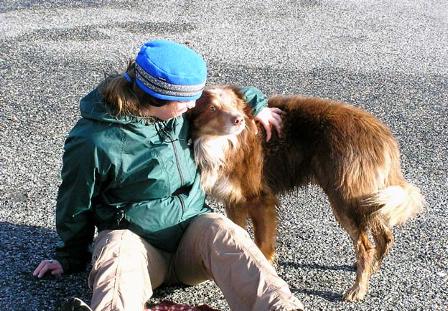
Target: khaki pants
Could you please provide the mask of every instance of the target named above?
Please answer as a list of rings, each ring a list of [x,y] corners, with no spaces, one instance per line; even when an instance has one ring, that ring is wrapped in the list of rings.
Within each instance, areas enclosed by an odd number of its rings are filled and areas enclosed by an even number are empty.
[[[91,306],[93,310],[115,310],[140,311],[144,309],[145,302],[152,296],[153,290],[163,283],[179,283],[194,285],[207,280],[214,280],[222,291],[231,309],[240,311],[251,310],[261,311],[268,310],[303,310],[302,303],[292,295],[287,284],[281,279],[250,238],[247,232],[220,214],[211,213],[200,216],[191,223],[183,237],[175,254],[169,254],[153,247],[129,230],[106,230],[100,232],[94,242],[93,267],[89,277],[89,285],[93,291]]]

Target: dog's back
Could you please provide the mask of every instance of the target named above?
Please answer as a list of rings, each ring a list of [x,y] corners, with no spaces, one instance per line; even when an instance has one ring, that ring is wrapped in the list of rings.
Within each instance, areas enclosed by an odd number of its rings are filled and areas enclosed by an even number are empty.
[[[268,144],[266,149],[265,168],[271,182],[282,180],[281,176],[288,176],[284,184],[273,188],[279,190],[286,189],[293,179],[300,175],[302,180],[296,180],[295,185],[310,181],[317,182],[326,191],[330,189],[340,189],[350,198],[360,197],[369,194],[375,189],[380,189],[391,184],[395,184],[402,178],[400,170],[398,146],[389,129],[370,114],[360,109],[340,102],[324,99],[299,96],[276,96],[269,100],[269,107],[277,107],[285,111],[283,130],[283,137]],[[288,161],[278,161],[279,152],[282,158]]]
[[[391,195],[402,196],[404,200],[399,209],[397,204],[394,209],[394,216],[388,215],[390,226],[401,223],[414,216],[422,209],[423,201],[418,190],[406,182],[401,173],[398,144],[389,129],[375,117],[365,111],[345,103],[324,99],[299,96],[276,96],[269,100],[269,107],[277,107],[285,111],[283,137],[267,144],[265,150],[265,175],[272,189],[276,192],[288,190],[292,187],[310,182],[319,184],[327,195],[337,201],[344,201],[343,206],[348,206],[362,218],[381,209],[385,213],[385,201],[389,201]]]

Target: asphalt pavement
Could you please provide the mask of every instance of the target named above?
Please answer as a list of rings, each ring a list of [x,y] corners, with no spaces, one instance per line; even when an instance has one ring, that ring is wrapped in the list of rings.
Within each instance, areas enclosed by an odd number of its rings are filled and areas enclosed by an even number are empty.
[[[85,274],[35,280],[31,274],[41,259],[51,257],[58,239],[55,230],[54,210],[64,138],[79,117],[78,101],[108,73],[123,70],[128,59],[134,57],[142,43],[150,39],[165,38],[186,43],[204,55],[209,67],[209,84],[254,85],[267,94],[302,94],[343,100],[370,111],[389,126],[401,145],[403,173],[408,180],[420,187],[427,200],[427,211],[415,220],[395,230],[396,243],[379,273],[373,276],[365,301],[357,303],[342,302],[342,295],[354,279],[352,246],[347,235],[334,220],[327,200],[319,188],[308,187],[281,197],[278,271],[309,310],[448,310],[448,176],[448,3],[444,0],[361,0],[309,0],[129,1],[2,0],[0,7],[0,310],[55,310],[63,298],[75,295],[89,301],[90,294]],[[229,310],[224,297],[212,281],[193,287],[167,287],[155,290],[153,302],[168,299],[181,303],[206,304],[221,310]]]

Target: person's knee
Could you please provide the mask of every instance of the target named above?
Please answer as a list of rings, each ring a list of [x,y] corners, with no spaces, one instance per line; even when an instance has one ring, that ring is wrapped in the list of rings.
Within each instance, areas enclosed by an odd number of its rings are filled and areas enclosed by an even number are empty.
[[[108,270],[120,272],[121,271],[128,271],[136,269],[141,269],[145,267],[147,262],[145,246],[139,238],[135,234],[128,230],[115,230],[105,234],[95,247],[93,258],[93,268],[96,270]]]
[[[204,237],[208,237],[212,243],[213,243],[219,240],[228,239],[236,240],[243,239],[250,239],[249,235],[246,230],[237,225],[224,215],[213,213],[207,214],[201,217],[200,222],[201,231]]]

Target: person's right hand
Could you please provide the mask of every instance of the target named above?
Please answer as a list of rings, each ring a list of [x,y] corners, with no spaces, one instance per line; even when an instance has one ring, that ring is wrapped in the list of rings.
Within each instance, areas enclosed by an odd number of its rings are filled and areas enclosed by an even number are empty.
[[[62,266],[59,261],[55,260],[43,260],[33,272],[33,276],[40,278],[41,278],[48,272],[49,272],[54,276],[59,276],[63,274],[63,270]]]

